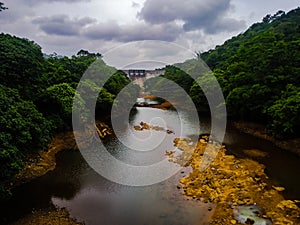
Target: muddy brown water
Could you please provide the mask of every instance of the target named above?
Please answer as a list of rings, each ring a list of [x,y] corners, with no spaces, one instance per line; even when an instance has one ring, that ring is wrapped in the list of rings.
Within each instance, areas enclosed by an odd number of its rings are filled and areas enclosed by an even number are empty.
[[[82,157],[79,151],[65,151],[57,154],[57,165],[56,169],[43,176],[17,188],[13,192],[13,198],[9,201],[1,202],[0,219],[0,224],[10,224],[35,210],[48,209],[52,207],[65,208],[70,212],[70,216],[89,225],[117,225],[122,224],[127,225],[153,225],[185,225],[208,224],[212,212],[208,209],[213,205],[202,203],[196,200],[188,200],[177,187],[180,178],[189,174],[189,168],[183,168],[176,174],[167,180],[160,183],[144,187],[131,187],[111,182],[95,172]],[[269,142],[241,133],[229,125],[226,134],[224,142],[227,146],[228,152],[239,157],[246,157],[242,151],[244,149],[257,149],[268,152],[268,156],[257,160],[266,165],[266,171],[275,184],[285,186],[284,196],[288,198],[300,199],[300,183],[298,176],[300,165],[300,159],[294,155],[279,149]],[[145,159],[128,153],[128,148],[120,143],[116,137],[110,137],[106,142],[107,149],[116,157],[133,164],[146,163],[152,163],[163,158],[165,151],[173,149],[173,139],[181,132],[181,128],[176,121],[179,117],[176,111],[166,111],[149,108],[138,108],[137,114],[132,117],[130,121],[131,126],[137,125],[142,121],[155,125],[165,126],[176,134],[165,135],[164,144],[157,147],[158,153],[150,159]],[[184,121],[184,126],[188,128],[183,129],[182,136],[189,136],[195,134],[197,129],[194,124],[185,115],[181,115]],[[209,119],[202,118],[200,133],[209,133]],[[149,145],[157,146],[157,141],[163,133],[152,132],[153,138]],[[122,137],[130,143],[132,129],[124,129]],[[148,137],[150,131],[135,131],[137,135]],[[131,144],[135,145],[133,139]]]

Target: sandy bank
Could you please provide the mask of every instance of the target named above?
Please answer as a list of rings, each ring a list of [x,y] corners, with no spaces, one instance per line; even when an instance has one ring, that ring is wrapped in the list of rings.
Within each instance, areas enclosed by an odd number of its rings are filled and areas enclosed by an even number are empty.
[[[54,137],[49,145],[47,150],[40,150],[38,155],[35,155],[30,158],[21,172],[17,174],[14,180],[10,182],[11,188],[30,181],[36,178],[44,175],[48,172],[54,170],[56,166],[56,154],[64,150],[78,150],[75,139],[73,131],[61,133]],[[111,130],[105,123],[97,121],[96,124],[97,128],[96,129],[98,136],[102,139],[111,134]]]

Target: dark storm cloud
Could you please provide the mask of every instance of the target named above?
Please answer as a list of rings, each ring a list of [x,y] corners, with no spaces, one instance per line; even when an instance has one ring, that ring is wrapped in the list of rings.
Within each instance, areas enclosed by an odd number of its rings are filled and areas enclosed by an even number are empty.
[[[55,2],[62,3],[72,3],[85,2],[89,2],[92,0],[24,0],[24,2],[25,4],[34,5],[46,3],[57,3]]]
[[[71,19],[66,15],[54,15],[56,16],[36,18],[32,21],[33,23],[38,25],[41,30],[50,35],[57,35],[68,36],[79,35],[82,29],[87,25],[94,23],[97,20],[87,17],[79,19]]]
[[[83,35],[89,38],[89,39],[98,40],[106,40],[108,41],[113,40],[120,36],[121,32],[122,32],[120,26],[115,22],[107,22],[105,23],[100,23],[96,25],[90,27],[83,31]]]
[[[150,24],[140,23],[132,25],[123,25],[121,26],[115,23],[104,23],[89,27],[83,32],[84,36],[88,37],[89,39],[100,40],[104,40],[111,41],[111,40],[123,42],[145,40],[156,40],[173,41],[182,33],[182,29],[178,26],[174,24]]]
[[[227,31],[230,32],[240,30],[240,29],[245,27],[246,25],[245,21],[236,20],[231,18],[222,18],[224,19],[220,19],[215,23],[211,23],[210,26],[206,27],[205,31],[210,34],[216,34],[223,31]]]
[[[49,35],[70,36],[80,36],[85,37],[91,40],[117,41],[122,42],[145,40],[153,40],[174,41],[183,32],[182,28],[174,23],[154,24],[147,24],[143,22],[139,22],[131,25],[120,25],[116,22],[110,21],[103,23],[96,23],[96,20],[87,17],[79,19],[72,19],[66,15],[56,15],[49,17],[42,17],[34,19],[32,23],[38,26],[38,28],[44,32]]]
[[[217,33],[224,31],[233,31],[233,29],[238,29],[245,26],[245,22],[230,18],[226,18],[231,9],[231,0],[188,0],[184,1],[178,0],[167,0],[163,1],[159,0],[146,0],[145,4],[141,10],[138,14],[138,18],[152,24],[160,24],[168,22],[177,21],[182,21],[184,30],[187,31],[199,30],[201,29],[208,33],[212,34]]]

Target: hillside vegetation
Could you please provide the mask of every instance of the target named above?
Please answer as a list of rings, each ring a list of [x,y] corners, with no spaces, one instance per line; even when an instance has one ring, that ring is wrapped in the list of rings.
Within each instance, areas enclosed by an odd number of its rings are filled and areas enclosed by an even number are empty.
[[[300,11],[300,7],[286,14],[282,11],[278,11],[274,16],[268,15],[264,17],[262,22],[254,24],[244,33],[227,41],[222,45],[211,51],[201,54],[204,61],[213,69],[221,84],[226,100],[230,115],[244,119],[267,123],[274,135],[280,136],[296,134],[299,128],[300,118]]]
[[[0,38],[0,123],[1,127],[0,136],[0,197],[7,196],[6,182],[19,172],[28,156],[35,154],[38,150],[46,147],[53,135],[61,131],[72,129],[71,120],[73,101],[75,90],[81,77],[89,66],[98,59],[104,66],[104,70],[114,74],[101,89],[92,81],[87,81],[83,84],[100,93],[96,104],[96,115],[102,118],[108,114],[116,96],[130,81],[122,71],[118,71],[104,64],[99,53],[90,53],[85,50],[80,50],[76,56],[68,57],[61,57],[53,54],[45,58],[39,45],[29,40],[1,33]],[[300,7],[287,13],[280,11],[273,16],[267,15],[262,22],[254,24],[245,32],[229,40],[212,50],[196,55],[202,58],[213,71],[222,89],[226,102],[229,115],[234,118],[254,121],[267,125],[274,136],[279,137],[291,137],[299,134],[300,120]],[[206,98],[199,86],[187,73],[198,70],[202,73],[198,81],[211,89],[209,77],[205,66],[195,67],[195,62],[199,59],[192,59],[183,64],[171,66],[167,66],[165,74],[159,77],[147,80],[145,84],[146,90],[150,87],[153,94],[169,90],[167,80],[173,80],[187,92],[196,105],[199,112],[208,111]],[[133,87],[127,97],[133,96],[139,91],[137,87]],[[174,99],[182,93],[171,92]],[[123,102],[118,102],[121,108]]]
[[[197,57],[203,59],[214,73],[222,89],[226,103],[229,116],[238,119],[253,121],[267,125],[271,133],[278,138],[283,138],[296,136],[300,131],[300,20],[300,7],[287,13],[279,10],[274,16],[268,15],[263,18],[262,22],[254,24],[245,32],[227,41],[222,45],[218,46],[214,49],[203,53],[197,53]],[[166,67],[166,73],[156,82],[154,78],[146,82],[146,88],[150,86],[152,90],[159,90],[163,87],[161,78],[166,78],[176,82],[191,96],[199,112],[203,112],[208,110],[208,104],[206,98],[201,89],[196,82],[192,82],[191,77],[187,76],[186,72],[194,70],[198,59],[194,59],[178,65]],[[205,87],[213,88],[209,72],[203,71],[199,73],[198,81]]]
[[[0,198],[8,195],[5,183],[21,170],[27,158],[39,150],[46,148],[53,135],[59,132],[72,129],[72,112],[73,100],[76,88],[80,79],[88,67],[96,60],[102,61],[100,53],[90,53],[84,50],[79,51],[76,56],[68,57],[59,57],[55,54],[50,55],[50,57],[44,58],[40,46],[29,40],[16,37],[1,33],[0,38],[0,123],[1,128],[0,135]],[[90,88],[95,88],[99,95],[96,108],[96,115],[101,119],[109,113],[115,97],[118,92],[125,86],[131,82],[122,71],[118,71],[102,63],[104,68],[113,75],[106,83],[102,89],[98,88],[91,80],[86,84]],[[137,86],[133,90],[138,91]],[[100,73],[98,77],[102,77]]]

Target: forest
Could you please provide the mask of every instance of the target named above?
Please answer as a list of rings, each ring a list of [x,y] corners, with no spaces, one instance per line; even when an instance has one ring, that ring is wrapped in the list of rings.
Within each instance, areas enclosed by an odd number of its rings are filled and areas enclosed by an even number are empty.
[[[0,122],[1,126],[0,137],[0,198],[10,196],[5,183],[15,176],[22,168],[27,159],[41,149],[45,149],[53,136],[59,132],[72,129],[71,121],[72,107],[76,87],[84,71],[96,60],[101,60],[101,54],[80,50],[77,55],[70,57],[58,57],[55,53],[45,58],[40,46],[30,40],[1,33],[0,38]],[[230,118],[248,120],[265,124],[273,135],[279,138],[288,138],[298,136],[300,129],[300,7],[287,13],[280,11],[274,15],[267,15],[262,22],[254,24],[245,32],[227,41],[222,45],[207,52],[198,52],[197,57],[203,59],[215,74],[221,86],[226,102]],[[130,82],[125,73],[107,66],[114,74],[100,91],[96,114],[102,117],[108,115],[114,99],[120,90]],[[199,86],[184,72],[172,65],[166,67],[166,74],[159,76],[175,81],[190,95],[200,113],[207,111],[207,102]],[[147,85],[162,89],[162,83],[155,78],[148,80],[145,84],[147,91]],[[209,82],[203,75],[200,82]],[[190,61],[186,61],[187,68]],[[139,88],[135,87],[136,92]]]
[[[0,122],[1,126],[0,137],[0,197],[4,197],[9,195],[5,187],[7,181],[20,171],[29,157],[41,149],[46,149],[47,145],[53,136],[59,132],[70,130],[72,129],[72,109],[75,90],[81,77],[89,66],[96,60],[101,60],[101,54],[97,53],[90,53],[85,50],[80,50],[76,56],[68,57],[58,57],[55,53],[46,58],[44,57],[40,47],[32,41],[2,33],[0,36],[0,106]],[[96,114],[103,119],[109,113],[115,97],[118,92],[130,82],[125,73],[121,71],[117,71],[113,68],[107,66],[108,70],[114,73],[101,90],[97,101]],[[92,80],[88,85],[93,86]]]
[[[214,49],[207,52],[196,52],[197,57],[205,61],[216,77],[221,87],[226,103],[229,118],[252,121],[266,125],[272,135],[278,138],[291,138],[299,135],[300,131],[300,7],[287,13],[279,11],[274,15],[266,15],[261,22],[253,24],[248,30],[241,34],[228,40],[223,45],[218,46]],[[196,82],[183,71],[178,68],[183,68],[187,71],[192,70],[193,65],[192,60],[188,60],[183,65],[167,66],[165,74],[160,77],[169,79],[180,85],[190,96],[196,105],[199,112],[205,113],[208,109],[208,104],[204,94]],[[162,79],[156,78],[151,78],[146,83],[146,88],[151,86],[153,90],[160,90],[163,85]],[[209,84],[209,77],[204,74],[198,78],[200,83]]]

